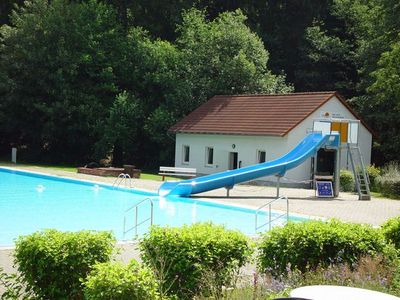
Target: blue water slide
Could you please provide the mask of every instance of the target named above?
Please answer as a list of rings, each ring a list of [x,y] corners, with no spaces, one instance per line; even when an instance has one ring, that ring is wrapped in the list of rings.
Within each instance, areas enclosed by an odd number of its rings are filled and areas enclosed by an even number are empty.
[[[162,184],[158,191],[160,196],[174,195],[181,196],[188,196],[224,187],[231,188],[236,184],[256,179],[261,177],[273,175],[283,176],[287,170],[294,168],[301,164],[308,158],[315,155],[320,148],[326,145],[337,145],[339,138],[339,134],[323,134],[319,132],[314,132],[309,134],[291,151],[279,158],[271,161],[241,168],[222,172],[187,180],[166,182]]]

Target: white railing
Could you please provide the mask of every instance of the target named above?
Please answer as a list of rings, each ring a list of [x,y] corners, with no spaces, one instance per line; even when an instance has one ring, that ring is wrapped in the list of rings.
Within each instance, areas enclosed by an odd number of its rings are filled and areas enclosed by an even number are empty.
[[[125,237],[127,233],[133,230],[135,231],[135,238],[139,237],[138,236],[138,227],[143,224],[149,221],[150,221],[150,226],[154,225],[153,224],[153,210],[154,204],[153,206],[153,201],[149,197],[142,200],[124,212],[123,233],[123,238],[125,241]],[[139,206],[140,206],[148,201],[150,204],[150,216],[147,218],[139,222]],[[134,224],[131,228],[126,228],[127,214],[127,213],[131,211],[134,210]]]
[[[115,180],[113,184],[113,187],[118,187],[122,184],[127,188],[132,188],[132,182],[131,184],[132,179],[129,174],[122,173],[118,175],[118,176]]]
[[[282,196],[268,202],[257,209],[255,215],[255,232],[267,225],[269,225],[269,230],[271,230],[273,222],[283,217],[286,217],[286,222],[290,221],[289,220],[289,204],[288,197],[284,196]],[[280,200],[286,200],[286,212],[283,213],[278,215],[275,214],[273,219],[272,212],[272,204]],[[260,212],[262,212],[265,207],[268,207],[268,216],[267,221],[259,225],[259,216]]]

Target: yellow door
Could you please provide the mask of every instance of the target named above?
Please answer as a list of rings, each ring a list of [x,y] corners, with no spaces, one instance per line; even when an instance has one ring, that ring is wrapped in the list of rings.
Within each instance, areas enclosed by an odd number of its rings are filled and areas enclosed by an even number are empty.
[[[347,143],[348,135],[348,123],[334,122],[332,122],[331,125],[331,131],[336,131],[340,133],[341,142],[343,143]]]

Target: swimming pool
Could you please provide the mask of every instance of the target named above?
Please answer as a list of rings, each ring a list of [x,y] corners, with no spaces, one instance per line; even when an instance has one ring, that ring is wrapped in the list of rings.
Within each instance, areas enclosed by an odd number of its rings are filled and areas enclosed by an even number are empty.
[[[194,199],[174,197],[160,198],[157,194],[140,190],[131,190],[113,187],[109,185],[58,177],[37,173],[21,171],[8,168],[0,168],[0,246],[12,246],[16,237],[47,228],[53,228],[65,231],[75,231],[84,229],[112,231],[118,240],[124,240],[123,228],[124,216],[127,216],[127,227],[132,227],[134,219],[134,211],[125,212],[130,208],[147,197],[151,198],[154,204],[154,224],[160,225],[179,226],[196,222],[207,221],[226,225],[227,228],[238,229],[247,235],[254,235],[254,210],[245,208],[228,206]],[[150,201],[140,207],[139,221],[148,217],[150,213]],[[143,234],[148,228],[147,224],[139,228],[139,234]],[[291,220],[301,221],[306,219],[291,215]],[[130,240],[133,236],[133,231],[124,237]]]

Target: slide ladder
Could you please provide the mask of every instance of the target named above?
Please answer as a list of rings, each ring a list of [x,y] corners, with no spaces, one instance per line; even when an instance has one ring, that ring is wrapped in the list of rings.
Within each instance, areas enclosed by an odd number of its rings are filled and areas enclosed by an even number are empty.
[[[370,182],[368,174],[366,170],[362,154],[359,147],[352,145],[348,144],[348,155],[350,159],[351,166],[354,176],[355,183],[357,192],[359,196],[359,200],[371,200],[370,189]]]

